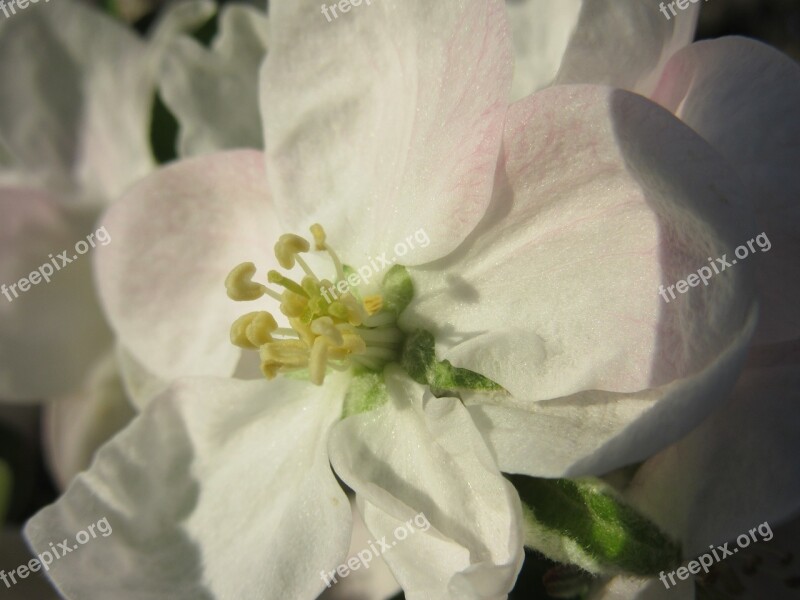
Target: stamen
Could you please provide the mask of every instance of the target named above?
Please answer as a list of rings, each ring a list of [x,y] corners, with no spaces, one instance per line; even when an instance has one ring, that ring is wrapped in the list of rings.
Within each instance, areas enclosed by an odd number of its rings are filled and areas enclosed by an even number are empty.
[[[267,289],[264,285],[253,282],[252,279],[256,272],[256,266],[251,262],[245,262],[238,265],[230,272],[225,281],[225,285],[229,298],[238,301],[250,301],[255,300],[261,297],[266,293]]]
[[[309,277],[316,279],[316,277],[314,273],[305,261],[299,255],[295,255],[294,258],[296,262],[303,270]]]
[[[301,296],[309,297],[305,290],[300,285],[284,276],[279,272],[271,269],[268,273],[268,281],[281,286]]]
[[[341,346],[344,342],[342,334],[335,326],[333,320],[329,317],[321,317],[312,322],[311,327],[312,332],[320,336],[328,339],[336,346]]]
[[[273,316],[268,312],[264,311],[258,311],[255,315],[246,328],[246,337],[255,347],[259,347],[274,340],[270,334],[278,328],[277,323]]]
[[[381,295],[372,295],[364,298],[364,306],[367,312],[370,316],[378,312],[382,309],[383,305],[383,299]]]
[[[308,348],[306,344],[299,340],[280,340],[263,345],[260,350],[260,354],[263,362],[277,365],[303,368],[308,365]]]
[[[321,385],[324,380],[327,361],[328,347],[329,343],[325,337],[318,337],[314,342],[311,350],[309,362],[309,373],[311,382],[317,385]]]
[[[258,314],[258,312],[251,312],[239,317],[232,325],[230,331],[230,340],[235,346],[247,349],[256,349],[259,347],[251,342],[247,335],[247,329]]]
[[[310,248],[308,241],[301,237],[294,234],[282,234],[275,246],[275,255],[280,265],[285,269],[292,269],[295,265],[296,255],[303,252],[308,252]]]
[[[336,253],[326,242],[326,234],[323,227],[319,224],[313,224],[310,229],[315,241],[315,250],[326,250],[333,261],[336,271],[338,280],[344,280],[345,277],[341,261]]]
[[[275,270],[268,271],[267,281],[285,288],[279,293],[251,280],[257,270],[253,263],[242,263],[231,272],[226,280],[228,295],[235,300],[255,300],[266,294],[280,301],[280,310],[288,319],[290,327],[279,327],[272,314],[262,311],[247,313],[233,322],[230,335],[232,343],[244,349],[259,350],[262,372],[268,380],[280,374],[307,368],[311,382],[318,385],[323,383],[327,369],[346,370],[358,365],[377,371],[396,358],[403,340],[403,333],[393,325],[397,316],[384,310],[384,301],[381,295],[372,295],[362,299],[356,290],[329,297],[322,291],[335,288],[327,279],[320,280],[299,255],[310,250],[310,243],[299,236],[287,234],[280,237],[275,246],[275,255],[281,266],[288,269],[299,265],[305,274],[299,283]],[[318,223],[311,227],[315,250],[328,252],[335,267],[339,281],[344,280],[344,268],[336,253],[327,243],[325,231]]]
[[[299,317],[303,315],[308,305],[308,299],[289,290],[285,290],[282,295],[280,309],[283,314],[290,318]]]

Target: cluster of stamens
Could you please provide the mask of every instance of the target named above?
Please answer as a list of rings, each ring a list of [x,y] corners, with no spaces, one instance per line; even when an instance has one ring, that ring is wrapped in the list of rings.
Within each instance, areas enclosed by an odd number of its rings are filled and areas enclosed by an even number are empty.
[[[397,356],[403,337],[401,331],[394,326],[396,315],[383,309],[383,299],[380,294],[359,298],[349,289],[334,299],[324,291],[334,289],[335,284],[316,275],[300,255],[309,252],[311,247],[307,240],[295,234],[283,234],[275,245],[275,255],[282,268],[289,270],[298,266],[305,272],[299,284],[277,271],[268,271],[267,282],[283,288],[280,292],[252,280],[257,268],[250,262],[243,263],[232,269],[225,282],[228,296],[235,301],[254,301],[267,294],[280,302],[280,311],[288,320],[290,327],[279,327],[273,315],[266,311],[250,312],[237,319],[232,325],[230,335],[232,343],[241,348],[260,351],[261,371],[270,380],[279,374],[307,369],[312,383],[322,385],[328,368],[344,371],[357,365],[377,371]],[[337,282],[346,281],[343,266],[336,252],[327,244],[324,230],[318,223],[310,227],[316,251],[326,251],[335,266]]]

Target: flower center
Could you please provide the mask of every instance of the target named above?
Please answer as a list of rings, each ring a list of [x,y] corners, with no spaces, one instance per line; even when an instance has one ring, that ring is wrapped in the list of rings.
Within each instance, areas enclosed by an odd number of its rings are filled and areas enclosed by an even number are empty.
[[[230,336],[233,344],[244,349],[260,351],[261,371],[270,380],[279,374],[307,369],[312,383],[322,385],[328,368],[344,371],[356,366],[379,372],[387,363],[397,359],[404,339],[403,333],[395,326],[396,314],[384,308],[383,295],[376,294],[363,297],[346,283],[345,269],[335,251],[327,244],[325,230],[317,223],[310,228],[314,241],[315,251],[326,251],[335,268],[336,282],[318,277],[300,255],[310,251],[311,245],[306,239],[294,234],[282,234],[275,246],[275,255],[282,268],[289,270],[299,267],[305,273],[298,282],[274,270],[267,272],[267,282],[284,289],[277,291],[253,280],[257,267],[251,262],[241,263],[230,272],[225,282],[228,296],[235,301],[254,301],[267,294],[280,302],[280,311],[288,319],[289,327],[279,327],[273,315],[266,311],[250,312],[237,319],[232,325]]]

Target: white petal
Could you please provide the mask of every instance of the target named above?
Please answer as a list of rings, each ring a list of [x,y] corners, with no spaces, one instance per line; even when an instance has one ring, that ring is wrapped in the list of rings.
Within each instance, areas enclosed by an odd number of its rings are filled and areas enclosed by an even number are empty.
[[[220,32],[210,50],[187,36],[175,41],[165,58],[160,77],[160,87],[165,103],[180,122],[179,154],[184,157],[212,152],[230,148],[263,148],[258,101],[258,72],[267,48],[267,22],[265,13],[245,5],[228,5],[220,12]]]
[[[89,255],[77,256],[74,245],[96,231],[92,216],[63,211],[61,199],[46,193],[22,188],[0,188],[0,257],[0,286],[0,397],[17,400],[39,399],[72,392],[83,383],[89,369],[110,344],[110,336],[95,295]],[[23,279],[30,281],[33,272],[36,285],[18,283]],[[62,253],[69,263],[65,264],[60,257]]]
[[[403,257],[404,264],[415,264],[445,255],[461,242],[482,216],[489,201],[512,74],[512,51],[503,1],[499,0],[367,0],[328,23],[316,0],[286,0],[270,4],[271,46],[262,74],[262,102],[270,179],[278,211],[288,229],[303,230],[316,220],[329,228],[331,242],[354,267],[400,243],[424,226],[430,242],[426,247],[417,245]]]
[[[638,0],[584,0],[577,27],[568,45],[556,80],[557,84],[580,83],[605,84],[647,95],[655,88],[664,66],[674,53],[690,43],[693,39],[700,7],[696,0],[685,9],[676,11],[678,16],[666,18],[655,3]]]
[[[800,336],[800,320],[796,311],[800,300],[800,243],[797,232],[800,222],[800,172],[797,168],[800,157],[800,67],[794,60],[759,42],[742,38],[724,38],[693,44],[675,55],[667,66],[654,98],[677,115],[707,140],[736,167],[745,183],[755,190],[753,197],[759,224],[759,231],[766,233],[766,240],[753,244],[758,264],[762,318],[756,340],[761,344],[795,339]]]
[[[423,397],[424,389],[398,370],[390,369],[388,373],[389,401],[380,408],[345,420],[336,425],[331,435],[330,448],[331,461],[338,475],[355,491],[365,522],[377,540],[384,538],[389,547],[382,555],[410,600],[421,598],[496,598],[504,595],[512,588],[523,558],[520,503],[515,490],[499,471],[467,412],[458,399]]]
[[[583,0],[506,0],[514,47],[515,64],[511,98],[517,100],[549,85],[556,76],[568,43],[576,26]]]
[[[542,477],[597,475],[650,456],[687,433],[706,417],[709,411],[723,403],[738,374],[756,323],[754,311],[749,325],[721,356],[706,369],[685,378],[657,388],[626,394],[590,390],[562,398],[535,402],[520,402],[510,398],[488,398],[479,394],[464,397],[469,410],[495,456],[502,471]]]
[[[663,528],[683,541],[685,555],[692,556],[706,551],[709,544],[722,544],[766,521],[774,526],[800,510],[800,480],[798,476],[797,457],[800,452],[800,369],[795,365],[746,371],[729,401],[687,437],[646,462],[637,473],[628,492],[631,501]]]
[[[0,110],[0,133],[14,156],[16,166],[34,176],[46,177],[50,185],[66,190],[76,183],[87,195],[108,200],[123,187],[152,167],[149,146],[149,114],[152,100],[153,84],[148,85],[146,45],[128,28],[81,2],[62,1],[32,5],[12,18],[0,20],[0,80],[14,84],[4,86]]]
[[[742,332],[753,305],[752,277],[747,263],[737,265],[667,304],[659,294],[659,284],[669,285],[707,264],[707,258],[729,253],[749,230],[744,199],[734,174],[697,135],[652,103],[630,93],[589,86],[549,88],[514,106],[508,119],[504,161],[491,211],[464,246],[444,260],[409,270],[415,285],[415,298],[400,318],[406,329],[428,328],[435,334],[440,357],[489,377],[523,400],[545,400],[593,389],[631,393],[667,383],[703,369]]]
[[[128,185],[149,171],[154,165],[150,149],[150,119],[156,80],[156,69],[164,47],[163,42],[181,28],[190,26],[209,14],[210,2],[185,2],[170,10],[150,43],[144,42],[129,28],[83,2],[60,0],[56,2],[34,4],[9,19],[0,19],[0,81],[14,83],[4,87],[0,108],[0,138],[13,158],[13,169],[26,173],[26,181],[39,180],[56,189],[76,194],[74,199],[89,205],[100,205],[110,202]]]
[[[644,457],[690,431],[731,387],[754,321],[754,292],[749,264],[739,264],[667,304],[659,294],[659,285],[671,286],[715,257],[728,253],[748,234],[746,203],[734,173],[696,134],[651,102],[629,93],[590,86],[565,86],[547,89],[511,107],[497,192],[487,218],[461,248],[442,261],[410,270],[417,295],[399,320],[406,329],[426,328],[435,334],[439,357],[488,377],[508,390],[521,408],[544,412],[552,410],[552,421],[539,425],[561,442],[551,465],[539,465],[539,454],[529,454],[525,469],[512,458],[498,458],[505,469],[512,460],[523,473],[543,468],[547,474],[567,467],[583,470],[594,448],[605,448],[590,468]],[[600,420],[576,442],[562,434],[583,430],[592,415]],[[683,409],[663,425],[653,420],[677,405]],[[638,426],[616,439],[637,416],[647,415]],[[547,407],[530,407],[536,401],[548,401]],[[513,426],[515,416],[501,418]]]
[[[237,317],[254,310],[276,308],[268,302],[235,303],[226,296],[224,281],[231,269],[244,261],[253,261],[259,270],[259,279],[266,283],[266,270],[278,265],[270,252],[279,235],[263,168],[262,154],[254,151],[231,151],[173,163],[140,182],[107,212],[103,222],[113,239],[112,243],[97,250],[98,285],[109,319],[121,342],[139,363],[155,377],[168,380],[183,375],[231,375],[242,353],[228,341],[230,326]]]
[[[132,405],[137,411],[141,411],[154,398],[159,395],[169,387],[169,382],[156,376],[143,365],[127,350],[121,344],[117,344],[116,351],[116,361],[123,388]]]
[[[130,422],[135,414],[123,388],[113,351],[109,348],[108,353],[96,364],[83,388],[68,396],[55,398],[45,406],[43,416],[45,457],[60,489],[64,490],[76,474],[88,468],[97,449]]]
[[[324,588],[319,571],[332,568],[345,557],[350,536],[350,505],[331,472],[326,452],[327,432],[340,413],[347,377],[341,376],[327,379],[325,389],[286,379],[245,383],[215,379],[188,379],[151,403],[131,425],[100,450],[91,469],[77,477],[59,501],[37,513],[26,525],[25,535],[35,552],[44,552],[52,540],[76,540],[76,533],[105,518],[113,531],[106,537],[98,536],[52,564],[48,573],[65,596],[93,600],[119,599],[188,600],[219,598],[313,598]]]
[[[370,559],[365,566],[349,573],[347,577],[340,579],[334,584],[329,577],[329,587],[318,600],[387,600],[395,596],[402,591],[385,562],[379,555]],[[353,498],[351,502],[353,522],[353,528],[348,558],[357,557],[357,553],[369,548],[369,543],[374,542],[368,529],[364,522]]]

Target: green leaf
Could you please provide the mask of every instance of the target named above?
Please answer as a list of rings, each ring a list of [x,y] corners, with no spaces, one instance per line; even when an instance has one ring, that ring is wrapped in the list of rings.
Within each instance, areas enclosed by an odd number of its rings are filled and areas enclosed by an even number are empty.
[[[554,560],[579,566],[593,573],[615,574],[624,573],[641,576],[652,576],[663,570],[672,570],[681,563],[681,547],[654,524],[622,500],[616,492],[602,481],[591,478],[575,480],[534,478],[520,475],[508,476],[518,491],[523,504],[525,524],[525,543]]]
[[[414,297],[414,290],[413,283],[406,268],[400,265],[393,265],[386,274],[382,282],[382,293],[384,301],[384,307],[398,315],[402,313]]]
[[[11,469],[4,461],[0,460],[0,526],[4,523],[8,513],[12,496],[13,475]]]
[[[437,361],[435,353],[435,340],[433,334],[425,330],[420,329],[408,335],[405,342],[401,359],[401,363],[411,378],[421,384],[430,386],[432,391],[437,395],[456,395],[461,390],[492,391],[503,391],[502,386],[479,374],[469,370],[452,366],[449,361]]]
[[[388,401],[388,393],[382,373],[365,370],[360,370],[355,372],[344,401],[342,416],[344,418],[372,410]]]

